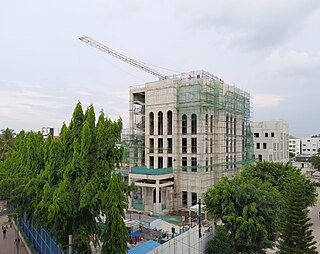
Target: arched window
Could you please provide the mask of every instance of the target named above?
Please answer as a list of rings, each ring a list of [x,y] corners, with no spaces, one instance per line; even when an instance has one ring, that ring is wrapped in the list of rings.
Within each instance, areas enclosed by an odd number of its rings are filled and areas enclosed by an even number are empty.
[[[149,131],[150,135],[154,135],[154,114],[155,113],[151,112],[149,114]]]
[[[185,115],[182,115],[182,134],[187,134],[187,115],[183,114]]]
[[[196,114],[192,114],[191,117],[191,132],[192,134],[196,134],[197,132],[197,116]]]
[[[160,111],[158,113],[158,135],[163,135],[163,113],[164,112]]]
[[[168,135],[172,135],[172,111],[168,111],[167,114],[167,133]]]

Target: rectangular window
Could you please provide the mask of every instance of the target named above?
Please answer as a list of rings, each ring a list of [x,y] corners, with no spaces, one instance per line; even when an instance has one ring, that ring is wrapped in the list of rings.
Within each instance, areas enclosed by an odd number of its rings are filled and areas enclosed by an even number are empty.
[[[256,143],[256,149],[260,149],[260,143]]]
[[[267,149],[267,143],[263,143],[263,149]]]
[[[164,139],[160,138],[158,140],[158,153],[163,153],[163,140]]]
[[[274,132],[271,132],[271,137],[275,137]]]
[[[182,153],[187,153],[187,138],[182,138]]]
[[[150,168],[154,168],[154,157],[152,156],[149,157],[150,164]]]
[[[229,167],[229,158],[230,157],[226,156],[226,169],[230,168]]]
[[[210,169],[212,172],[213,169],[213,165],[212,167],[213,163],[213,157],[211,157],[210,160]]]
[[[197,172],[197,158],[196,157],[192,157],[191,160],[191,167],[192,165],[191,171],[193,172]]]
[[[163,168],[163,157],[158,157],[158,168]]]
[[[183,191],[182,194],[182,205],[187,206],[188,204],[188,193],[185,191]]]
[[[213,153],[213,140],[211,137],[210,142],[210,153]]]
[[[266,137],[268,137],[268,133],[266,131],[265,136]]]
[[[208,153],[208,145],[209,141],[208,143],[208,138],[206,138],[205,141],[205,153]]]
[[[262,155],[261,154],[259,155],[258,156],[259,161],[262,161]]]
[[[171,154],[172,152],[172,138],[168,138],[167,140],[168,146],[168,153]]]
[[[192,153],[197,153],[197,138],[192,138],[191,141],[191,145]]]
[[[168,168],[172,168],[173,164],[173,162],[172,157],[168,157],[167,160],[167,166]]]
[[[206,158],[206,172],[208,172],[208,158]]]
[[[257,138],[259,138],[259,133],[254,133],[254,137]]]
[[[229,143],[228,139],[225,140],[226,146],[226,153],[230,152],[229,151]]]
[[[192,206],[197,204],[197,193],[192,192]]]
[[[154,139],[152,138],[149,139],[150,147],[149,152],[152,153],[154,153]]]
[[[182,171],[187,171],[187,165],[188,167],[187,162],[187,157],[182,157]]]

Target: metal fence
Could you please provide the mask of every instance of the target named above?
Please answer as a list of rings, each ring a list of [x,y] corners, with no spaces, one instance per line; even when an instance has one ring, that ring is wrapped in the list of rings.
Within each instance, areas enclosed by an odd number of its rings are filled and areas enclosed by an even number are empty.
[[[19,229],[24,235],[29,247],[32,247],[33,251],[38,254],[64,254],[66,253],[58,244],[55,237],[50,237],[50,235],[44,229],[40,229],[38,232],[36,228],[35,228],[32,222],[32,220],[28,219],[26,215],[24,215],[19,221],[18,225]]]
[[[178,236],[173,238],[167,242],[147,253],[150,254],[202,254],[207,253],[208,245],[209,240],[211,240],[213,236],[213,229],[205,234],[199,239],[199,229],[198,225],[183,233]]]

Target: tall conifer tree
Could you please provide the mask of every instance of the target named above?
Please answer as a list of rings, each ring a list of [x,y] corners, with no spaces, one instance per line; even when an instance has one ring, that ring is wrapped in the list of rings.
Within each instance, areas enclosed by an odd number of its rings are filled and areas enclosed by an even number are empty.
[[[279,248],[280,249],[279,254],[313,254],[318,253],[315,246],[316,242],[312,234],[310,219],[308,216],[308,211],[304,193],[304,184],[301,178],[297,175],[293,175],[290,180],[287,184],[284,193],[285,198],[284,199],[285,204],[282,216],[282,220],[280,233]]]
[[[103,232],[102,237],[103,244],[102,249],[102,254],[123,254],[127,253],[127,240],[129,237],[128,232],[125,226],[124,220],[125,218],[125,214],[124,210],[127,209],[127,204],[128,200],[124,192],[125,188],[120,174],[113,174],[110,181],[107,189],[105,193],[104,192],[103,208],[106,218],[106,226]]]

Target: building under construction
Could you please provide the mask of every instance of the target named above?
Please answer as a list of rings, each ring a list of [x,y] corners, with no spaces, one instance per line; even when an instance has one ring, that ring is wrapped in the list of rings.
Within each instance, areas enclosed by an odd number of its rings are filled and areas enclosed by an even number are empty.
[[[166,211],[175,211],[195,205],[204,192],[224,176],[230,177],[237,172],[245,165],[252,161],[253,148],[252,134],[250,128],[251,101],[249,93],[225,83],[214,75],[204,71],[194,71],[147,83],[130,89],[129,117],[130,121],[130,129],[123,133],[123,142],[126,152],[125,156],[126,162],[129,167],[129,182],[135,182],[137,189],[130,201],[130,208],[139,210],[159,212]]]

